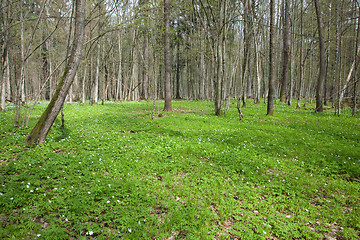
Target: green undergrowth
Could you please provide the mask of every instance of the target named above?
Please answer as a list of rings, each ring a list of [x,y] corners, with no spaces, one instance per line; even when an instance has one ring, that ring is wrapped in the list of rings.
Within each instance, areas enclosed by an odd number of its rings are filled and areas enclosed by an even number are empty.
[[[246,117],[239,122],[236,103],[232,103],[226,117],[213,115],[213,103],[205,101],[173,101],[174,112],[161,112],[163,102],[157,102],[154,118],[151,125],[153,102],[107,103],[95,106],[75,104],[65,104],[65,129],[60,129],[61,121],[57,119],[44,145],[26,146],[23,142],[31,128],[14,128],[12,124],[13,114],[11,110],[0,114],[0,164],[0,237],[17,239],[26,238],[51,239],[324,239],[360,239],[360,116],[350,117],[351,109],[345,109],[343,116],[335,117],[332,109],[318,114],[311,109],[299,109],[276,103],[274,116],[266,116],[266,105],[253,105],[249,99],[248,106],[242,110]],[[30,127],[34,125],[47,104],[38,104],[30,120]]]

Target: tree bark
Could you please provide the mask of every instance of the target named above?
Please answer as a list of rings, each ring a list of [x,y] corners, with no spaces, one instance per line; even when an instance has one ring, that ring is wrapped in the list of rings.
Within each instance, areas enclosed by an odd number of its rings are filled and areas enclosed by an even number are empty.
[[[300,50],[299,63],[300,61],[299,68],[299,80],[300,80],[298,88],[299,89],[298,91],[297,108],[299,109],[301,105],[302,92],[304,80],[303,79],[303,4],[304,0],[301,0],[300,3],[300,9],[301,7],[300,14]]]
[[[84,69],[82,83],[82,95],[81,102],[84,106],[85,103],[86,97],[85,89],[85,85],[87,73],[86,72],[87,66],[86,62],[84,65]]]
[[[10,74],[9,72],[9,68],[8,63],[9,65],[7,52],[5,49],[6,53],[2,53],[6,55],[5,56],[3,59],[2,74],[2,76],[1,81],[2,79],[1,88],[1,111],[5,111],[6,93],[6,83],[8,82],[7,78],[8,79]]]
[[[251,77],[249,76],[250,72],[250,41],[250,17],[249,0],[245,0],[244,3],[244,18],[245,20],[243,28],[244,44],[244,57],[242,69],[242,75],[241,79],[242,83],[242,103],[243,103],[242,107],[246,108],[246,102],[249,92],[249,88],[250,90],[250,95],[251,93]]]
[[[282,0],[284,1],[283,20],[283,61],[282,76],[282,80],[280,94],[280,101],[284,103],[286,102],[286,97],[289,78],[289,66],[290,48],[289,27],[289,0]]]
[[[85,21],[85,12],[86,0],[76,0],[75,5],[76,9],[74,39],[73,43],[72,50],[69,61],[66,66],[62,77],[57,87],[53,97],[50,102],[47,108],[44,112],[31,132],[28,136],[25,141],[27,143],[33,143],[37,144],[46,142],[46,137],[62,107],[69,89],[74,79],[79,63],[81,59],[84,37]]]
[[[121,30],[119,30],[118,37],[118,46],[119,56],[118,54],[119,60],[118,71],[117,84],[116,88],[115,101],[118,101],[118,99],[122,100],[123,99],[122,84],[122,49],[121,34]]]
[[[177,34],[177,38],[176,47],[177,45],[176,52],[176,99],[181,99],[180,92],[180,69],[181,71],[180,64],[180,31],[179,29]]]
[[[360,60],[356,58],[356,53],[354,58],[358,60],[355,60],[355,68],[353,80],[354,85],[353,88],[353,103],[352,116],[354,116],[356,115],[357,103],[357,85],[358,79],[356,79],[357,73],[358,64]],[[360,20],[358,19],[356,19],[357,24],[356,25],[356,31],[355,48],[360,47],[359,43],[360,27]],[[355,15],[360,13],[360,11],[358,13],[355,9]],[[358,10],[360,10],[360,5],[359,7],[358,5]],[[360,54],[358,53],[357,53],[358,55]]]
[[[204,100],[205,98],[205,94],[204,96],[205,90],[205,68],[204,51],[204,41],[202,40],[200,42],[200,67],[200,81],[199,98],[200,100]],[[201,39],[204,39],[203,38],[203,31],[201,31]]]
[[[164,45],[164,55],[165,75],[164,73],[165,79],[165,98],[164,111],[172,111],[171,98],[171,77],[170,60],[171,62],[170,55],[170,23],[169,19],[170,15],[170,11],[169,0],[164,0],[164,24],[165,28]]]
[[[1,91],[1,111],[5,111],[6,91],[6,82],[7,84],[10,72],[9,74],[8,48],[8,36],[6,31],[7,25],[7,19],[6,2],[7,1],[3,0],[1,1],[1,5],[2,11],[1,9],[0,15],[2,19],[1,26],[2,26],[1,30],[2,34],[1,43],[2,43],[1,52],[2,63],[0,71],[1,75],[0,74],[2,83],[0,87]]]
[[[318,29],[319,39],[319,73],[317,82],[316,93],[316,107],[315,111],[318,112],[323,112],[323,97],[324,83],[326,71],[326,65],[324,41],[322,25],[322,20],[320,6],[319,0],[314,0],[315,7],[317,18]]]
[[[147,32],[144,33],[143,52],[143,60],[142,79],[142,85],[140,99],[144,99],[147,100],[148,98],[148,73],[147,75],[148,69],[148,41]]]
[[[274,69],[274,36],[275,30],[274,26],[275,14],[275,6],[274,0],[270,0],[270,29],[269,50],[269,91],[268,96],[267,111],[267,115],[268,115],[272,116],[274,107],[275,91]]]

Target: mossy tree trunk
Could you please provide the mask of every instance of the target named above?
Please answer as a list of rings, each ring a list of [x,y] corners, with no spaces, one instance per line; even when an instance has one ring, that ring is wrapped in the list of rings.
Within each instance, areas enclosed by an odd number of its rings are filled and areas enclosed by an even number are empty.
[[[49,104],[44,112],[31,132],[28,136],[25,141],[27,143],[33,143],[37,144],[41,143],[45,143],[47,135],[54,122],[62,107],[65,100],[67,94],[76,74],[79,63],[80,63],[84,38],[85,20],[85,12],[86,0],[75,0],[75,25],[74,40],[72,45],[72,49],[71,53],[70,58],[64,71],[63,75]]]

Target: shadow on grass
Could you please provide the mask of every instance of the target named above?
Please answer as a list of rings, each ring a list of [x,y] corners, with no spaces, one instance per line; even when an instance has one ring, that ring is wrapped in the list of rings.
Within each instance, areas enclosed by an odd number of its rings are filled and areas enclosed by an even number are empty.
[[[54,136],[54,141],[58,142],[66,138],[70,135],[71,131],[70,129],[65,126],[64,127],[60,126],[54,128],[54,131],[56,134],[55,138]]]

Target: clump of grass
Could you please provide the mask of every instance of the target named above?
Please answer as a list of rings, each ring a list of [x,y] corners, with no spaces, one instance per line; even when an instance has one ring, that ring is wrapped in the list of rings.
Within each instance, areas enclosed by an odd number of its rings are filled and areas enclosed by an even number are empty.
[[[308,110],[300,110],[281,104],[276,105],[276,113],[274,117],[265,116],[265,106],[258,106],[248,103],[243,121],[239,121],[236,106],[232,104],[226,118],[212,116],[213,105],[206,101],[174,101],[173,108],[177,110],[156,117],[151,125],[152,102],[128,103],[107,103],[102,106],[84,106],[77,104],[65,106],[66,129],[60,129],[60,121],[56,123],[48,137],[46,145],[28,146],[22,144],[30,128],[15,129],[11,124],[12,112],[0,113],[1,124],[0,129],[2,143],[0,147],[1,160],[0,173],[2,177],[0,189],[0,237],[5,238],[36,238],[67,239],[71,238],[176,239],[222,239],[231,238],[264,239],[275,238],[284,239],[295,238],[321,239],[330,237],[348,239],[360,238],[359,184],[360,174],[360,119],[346,116],[334,117],[330,110],[318,115]],[[31,119],[32,125],[45,105],[40,105]]]

